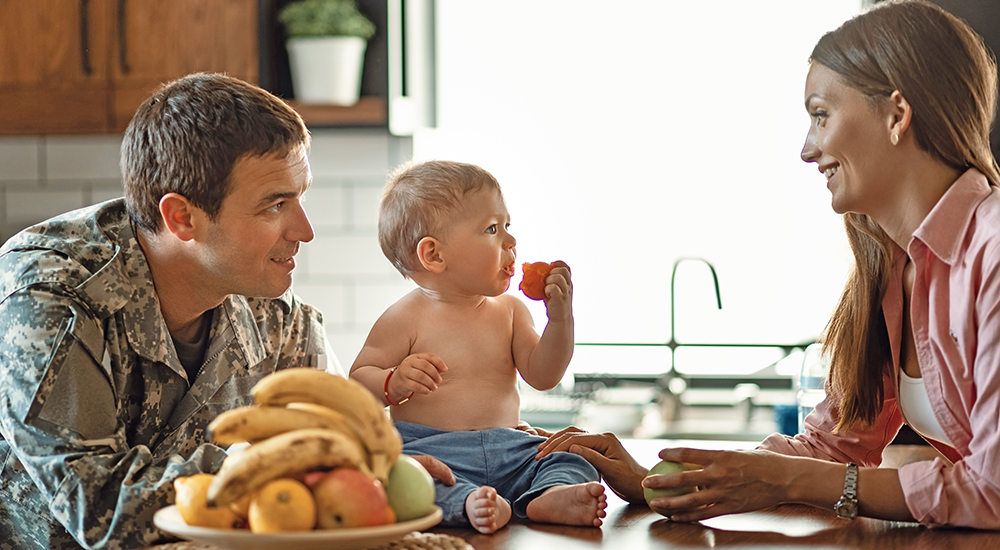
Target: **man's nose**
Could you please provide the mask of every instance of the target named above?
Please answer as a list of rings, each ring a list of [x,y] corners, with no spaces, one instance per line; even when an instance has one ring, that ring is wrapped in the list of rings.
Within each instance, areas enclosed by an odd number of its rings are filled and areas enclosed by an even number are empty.
[[[301,202],[297,202],[297,211],[288,232],[288,241],[309,242],[315,237],[315,233],[307,214]]]

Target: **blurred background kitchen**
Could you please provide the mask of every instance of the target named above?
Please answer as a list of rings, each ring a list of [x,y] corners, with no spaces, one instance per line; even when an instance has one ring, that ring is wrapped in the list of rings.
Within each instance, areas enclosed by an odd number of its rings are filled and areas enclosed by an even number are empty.
[[[867,6],[867,0],[678,1],[629,0],[358,0],[357,6],[377,27],[365,50],[359,102],[349,106],[303,103],[295,95],[279,12],[288,0],[0,0],[0,240],[50,216],[122,195],[118,165],[120,134],[135,108],[158,84],[189,72],[219,70],[258,84],[291,101],[313,131],[310,159],[315,180],[306,204],[317,238],[302,248],[293,290],[323,311],[328,335],[341,362],[350,366],[374,321],[387,306],[414,287],[386,262],[376,242],[376,205],[387,171],[410,158],[444,158],[480,164],[496,176],[505,190],[520,261],[566,260],[574,269],[577,350],[561,387],[544,394],[523,387],[523,415],[531,423],[557,428],[571,423],[624,436],[759,440],[774,430],[795,431],[796,382],[806,346],[819,336],[841,290],[852,261],[839,217],[830,210],[824,177],[797,157],[809,122],[802,104],[808,54],[818,38]],[[939,4],[968,19],[994,49],[1000,25],[994,0],[939,0]],[[539,328],[545,323],[544,306],[528,304]]]

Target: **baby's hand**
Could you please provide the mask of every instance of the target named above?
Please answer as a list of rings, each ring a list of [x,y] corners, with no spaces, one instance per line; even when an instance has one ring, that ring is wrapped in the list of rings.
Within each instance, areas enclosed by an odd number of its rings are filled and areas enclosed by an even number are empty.
[[[568,265],[562,261],[556,261],[551,264],[553,268],[545,281],[545,302],[547,314],[549,321],[564,321],[572,318],[572,288],[571,273]]]
[[[407,356],[396,368],[388,383],[387,391],[393,402],[398,402],[414,394],[428,394],[437,389],[442,380],[441,374],[449,369],[441,359],[432,353],[419,353]]]

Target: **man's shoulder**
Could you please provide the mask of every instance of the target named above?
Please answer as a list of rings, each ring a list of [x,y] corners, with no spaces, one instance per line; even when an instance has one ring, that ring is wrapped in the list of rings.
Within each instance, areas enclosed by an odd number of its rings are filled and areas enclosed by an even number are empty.
[[[53,283],[76,287],[85,282],[91,275],[99,271],[118,254],[120,232],[129,224],[123,201],[119,199],[66,213],[25,229],[9,239],[0,250],[0,286],[4,295],[18,288],[37,283]]]

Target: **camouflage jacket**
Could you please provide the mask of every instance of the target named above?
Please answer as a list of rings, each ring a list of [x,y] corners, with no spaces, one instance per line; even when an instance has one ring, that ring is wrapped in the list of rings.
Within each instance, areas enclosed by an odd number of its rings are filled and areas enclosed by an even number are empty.
[[[293,365],[325,368],[329,355],[320,315],[289,292],[276,300],[231,296],[215,310],[205,360],[193,384],[189,383],[163,320],[149,268],[121,199],[61,215],[13,236],[0,250],[0,539],[0,549],[138,548],[167,537],[153,526],[153,512],[173,501],[173,478],[218,469],[225,451],[205,441],[204,428],[220,412],[251,403],[249,389],[264,375]]]

